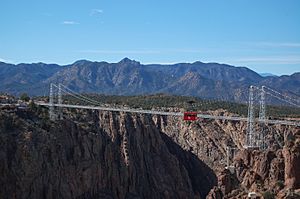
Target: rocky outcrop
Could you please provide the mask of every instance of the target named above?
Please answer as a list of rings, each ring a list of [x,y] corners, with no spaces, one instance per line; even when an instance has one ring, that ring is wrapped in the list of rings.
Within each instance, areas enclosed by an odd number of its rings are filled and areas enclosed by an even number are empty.
[[[87,112],[89,113],[80,115],[84,122],[73,121],[66,119],[62,121],[52,122],[39,118],[32,113],[19,115],[18,113],[0,114],[0,198],[105,198],[109,199],[116,198],[126,199],[137,198],[205,198],[212,187],[216,185],[216,177],[213,171],[195,155],[189,151],[183,149],[171,139],[157,129],[152,120],[147,116],[130,115],[126,114]]]
[[[232,190],[237,189],[239,185],[239,181],[237,180],[236,176],[231,173],[228,169],[225,169],[219,174],[218,179],[218,186],[224,195],[226,195],[232,191]]]
[[[221,190],[217,187],[215,187],[212,189],[211,190],[207,196],[206,199],[221,199],[223,198],[223,194]]]
[[[283,150],[283,154],[285,162],[286,167],[285,168],[285,185],[287,188],[294,189],[300,189],[300,129],[296,134],[288,136],[287,143],[284,147]]]

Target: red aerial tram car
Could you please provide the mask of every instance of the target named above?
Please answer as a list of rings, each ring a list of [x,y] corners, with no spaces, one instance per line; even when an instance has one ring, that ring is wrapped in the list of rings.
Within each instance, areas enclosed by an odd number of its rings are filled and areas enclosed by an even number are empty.
[[[187,121],[194,121],[198,119],[197,116],[197,112],[184,112],[184,120]]]

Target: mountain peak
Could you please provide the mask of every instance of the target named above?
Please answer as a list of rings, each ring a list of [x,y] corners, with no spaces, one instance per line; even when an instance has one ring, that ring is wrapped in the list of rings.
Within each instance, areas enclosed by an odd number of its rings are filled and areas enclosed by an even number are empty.
[[[92,62],[91,61],[83,59],[81,60],[77,60],[79,61],[74,62],[74,64],[81,65],[88,63]]]
[[[129,59],[129,58],[126,57],[119,62],[119,63],[124,64],[138,65],[141,63],[134,60]]]
[[[260,76],[265,77],[276,77],[278,76],[271,73],[259,73]]]

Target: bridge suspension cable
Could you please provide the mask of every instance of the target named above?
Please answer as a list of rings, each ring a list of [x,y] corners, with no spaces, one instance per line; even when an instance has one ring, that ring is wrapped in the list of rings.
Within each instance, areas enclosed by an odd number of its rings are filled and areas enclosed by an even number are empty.
[[[83,95],[79,94],[72,90],[62,84],[56,85],[51,83],[50,88],[50,98],[49,103],[36,103],[39,105],[49,106],[50,119],[55,119],[54,114],[54,107],[65,108],[71,108],[92,109],[108,111],[129,112],[136,113],[151,114],[162,115],[183,116],[183,113],[179,112],[168,112],[148,110],[137,109],[121,108],[103,107],[100,102],[89,98]],[[269,120],[265,118],[265,116],[255,119],[253,112],[251,122],[252,120],[252,129],[254,125],[254,122],[274,124],[292,125],[296,126],[300,126],[300,122],[295,121],[281,120]],[[208,119],[223,120],[242,121],[246,121],[250,122],[249,115],[248,118],[240,117],[226,116],[203,114],[198,113],[196,117],[201,118]],[[94,105],[95,106],[87,106],[77,105],[63,104],[62,96],[63,92],[81,101]],[[56,95],[54,88],[58,89],[58,104],[54,103],[54,98]],[[258,90],[262,90],[256,86],[252,86],[252,93],[255,89]],[[254,112],[254,105],[253,101],[255,96],[254,92],[252,98],[252,107]],[[248,113],[251,113],[251,109],[249,107]]]
[[[263,88],[271,91],[272,92],[265,91],[265,92],[271,96],[276,98],[276,99],[280,100],[289,104],[297,107],[300,108],[300,104],[296,104],[299,103],[298,100],[296,100],[286,95],[284,95],[277,91],[268,87],[264,86],[263,87]],[[278,94],[276,95],[271,93],[271,92]],[[282,97],[279,97],[280,96]],[[287,98],[289,99],[286,99]]]
[[[288,104],[300,108],[300,104],[297,104],[298,101],[286,95],[284,95],[277,91],[268,87],[264,86],[260,88],[256,86],[250,86],[249,91],[248,113],[247,126],[246,147],[254,148],[258,147],[261,149],[265,149],[266,147],[265,137],[266,135],[266,127],[265,125],[271,121],[266,118],[266,95],[268,95]],[[259,110],[259,114],[260,130],[255,130],[255,125],[254,124],[256,120],[254,119],[255,117],[255,99],[260,96],[259,105],[260,103]],[[278,120],[272,120],[276,122],[274,123],[283,124],[284,119],[280,121]],[[257,95],[255,95],[255,91],[257,91],[260,93]],[[294,122],[297,124],[300,122]],[[300,125],[295,125],[298,126]]]
[[[88,102],[94,105],[101,105],[101,103],[99,102],[84,96],[85,95],[82,95],[73,91],[67,87],[62,84],[58,84],[63,87],[64,92],[65,92],[72,96],[78,98],[76,99],[82,100],[86,102]]]
[[[299,99],[294,99],[286,94],[285,95],[269,87],[265,86],[262,86],[265,88],[272,91],[272,92],[277,93],[277,94],[283,96],[281,97],[288,98],[290,100],[297,102],[295,103],[300,103],[300,97],[296,95],[294,96],[298,98]]]

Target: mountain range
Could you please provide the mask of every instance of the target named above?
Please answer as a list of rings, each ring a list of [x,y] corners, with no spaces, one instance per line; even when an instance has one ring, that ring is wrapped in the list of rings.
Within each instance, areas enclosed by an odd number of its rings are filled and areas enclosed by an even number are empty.
[[[281,92],[288,92],[293,94],[300,95],[300,71],[291,75],[275,76],[263,76],[245,67],[237,67],[225,64],[196,62],[192,63],[180,63],[171,65],[151,64],[145,65],[131,59],[125,58],[117,63],[99,62],[95,62],[84,60],[77,61],[72,64],[62,66],[55,64],[36,63],[28,64],[17,64],[17,65],[0,62],[0,92],[6,92],[11,94],[18,95],[25,92],[31,95],[47,95],[49,91],[49,83],[61,83],[75,91],[87,93],[97,93],[115,95],[137,95],[144,94],[165,93],[179,95],[195,96],[205,98],[209,98],[239,101],[247,101],[248,86],[253,85],[265,85]]]

